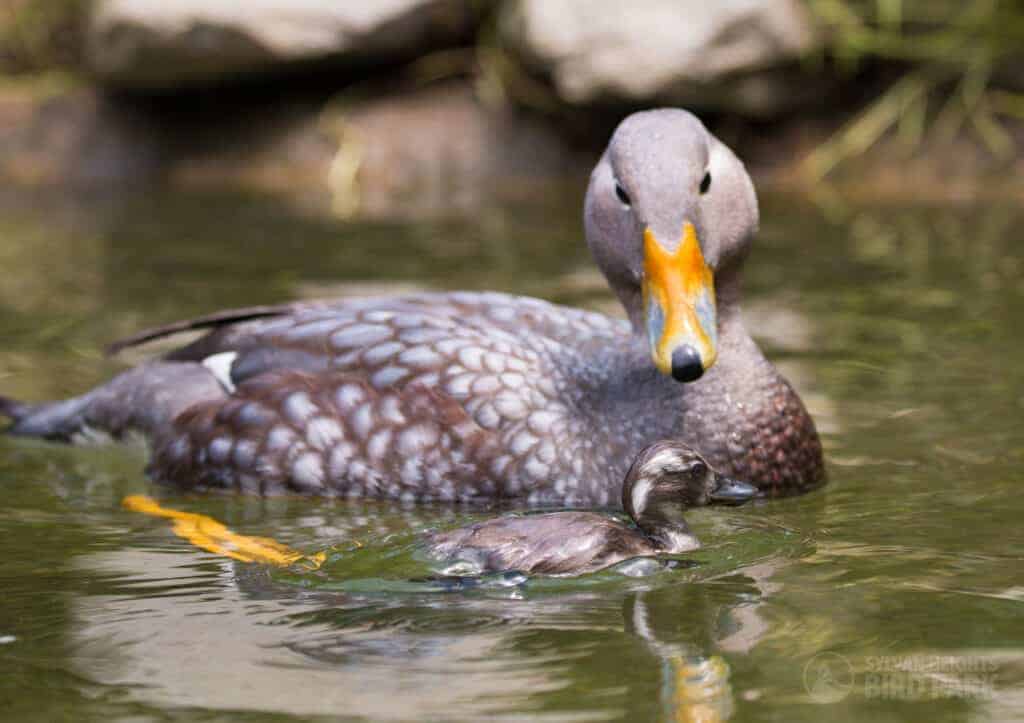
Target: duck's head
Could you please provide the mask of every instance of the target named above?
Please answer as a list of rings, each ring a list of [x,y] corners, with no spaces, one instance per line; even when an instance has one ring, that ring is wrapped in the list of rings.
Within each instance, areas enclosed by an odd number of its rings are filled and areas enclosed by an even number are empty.
[[[682,383],[696,380],[715,363],[718,352],[718,315],[737,300],[739,270],[758,225],[758,208],[753,185],[742,163],[729,148],[716,139],[693,114],[680,109],[659,109],[632,114],[620,123],[592,174],[586,197],[584,214],[587,242],[597,263],[626,308],[635,331],[646,336],[655,366]]]
[[[684,539],[688,537],[695,543],[686,526],[684,514],[687,509],[712,504],[741,504],[753,498],[758,491],[751,485],[719,474],[692,448],[680,442],[668,440],[654,443],[643,450],[634,461],[624,480],[622,492],[622,506],[641,530],[671,547],[693,549],[694,545]]]

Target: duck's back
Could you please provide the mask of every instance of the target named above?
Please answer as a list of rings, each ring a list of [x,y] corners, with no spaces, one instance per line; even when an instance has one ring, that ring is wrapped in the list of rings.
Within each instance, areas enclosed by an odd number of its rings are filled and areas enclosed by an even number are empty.
[[[565,375],[583,376],[594,362],[594,352],[629,336],[629,325],[597,313],[556,305],[534,298],[489,292],[455,292],[306,303],[263,309],[259,314],[240,309],[236,323],[229,314],[219,314],[198,322],[200,326],[213,326],[214,330],[197,341],[167,355],[172,360],[201,360],[220,353],[235,353],[229,374],[236,385],[267,371],[283,368],[308,371],[347,370],[368,376],[379,388],[449,380],[468,372],[470,385],[485,377],[528,371],[547,358],[558,357],[551,386],[566,382]],[[160,334],[159,330],[138,335],[147,341]],[[512,377],[500,386],[519,388]],[[486,382],[476,386],[487,391],[494,385]],[[167,328],[177,331],[184,327],[174,324]],[[555,396],[550,387],[546,395]]]
[[[536,503],[551,501],[608,504],[615,501],[618,466],[612,478],[594,454],[593,400],[609,373],[605,352],[630,340],[628,325],[604,316],[524,297],[492,293],[450,293],[297,305],[232,323],[219,316],[211,333],[166,357],[172,362],[201,362],[216,370],[231,394],[191,408],[175,422],[158,447],[151,471],[161,480],[210,486],[253,486],[264,492],[281,487],[346,495],[448,499],[483,497],[525,497]]]
[[[429,542],[431,554],[445,561],[466,561],[490,572],[515,570],[530,574],[557,575],[572,575],[595,571],[634,557],[653,555],[657,552],[640,532],[618,520],[598,513],[568,511],[496,518],[432,536]]]

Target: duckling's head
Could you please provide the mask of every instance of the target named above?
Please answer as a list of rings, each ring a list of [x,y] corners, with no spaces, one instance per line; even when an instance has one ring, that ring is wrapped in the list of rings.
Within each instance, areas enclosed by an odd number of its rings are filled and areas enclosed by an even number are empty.
[[[729,148],[716,139],[693,114],[680,109],[659,109],[632,114],[619,124],[591,177],[584,209],[586,236],[593,256],[625,307],[636,332],[645,335],[656,368],[682,382],[695,381],[716,362],[719,312],[731,311],[738,298],[739,269],[758,226],[758,209],[754,187],[742,163]]]
[[[649,445],[639,454],[629,470],[623,483],[622,504],[626,511],[644,532],[655,537],[664,536],[667,531],[675,530],[684,533],[687,529],[683,515],[686,509],[715,503],[724,504],[741,504],[752,498],[758,491],[752,485],[729,478],[714,471],[699,453],[681,442],[666,440]]]

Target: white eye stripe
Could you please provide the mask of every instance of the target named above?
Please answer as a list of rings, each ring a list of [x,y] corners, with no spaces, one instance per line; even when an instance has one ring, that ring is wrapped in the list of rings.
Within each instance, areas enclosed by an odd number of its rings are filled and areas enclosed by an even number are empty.
[[[642,478],[635,483],[631,494],[631,498],[634,514],[637,517],[641,515],[646,507],[648,497],[653,486],[653,481],[648,478]]]

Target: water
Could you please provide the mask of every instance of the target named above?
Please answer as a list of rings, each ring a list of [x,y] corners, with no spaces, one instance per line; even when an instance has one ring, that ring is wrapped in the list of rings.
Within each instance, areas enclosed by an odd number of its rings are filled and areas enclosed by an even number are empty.
[[[793,380],[816,416],[826,444],[831,483],[812,495],[733,509],[696,510],[690,519],[705,548],[675,570],[608,572],[576,580],[486,580],[462,586],[438,583],[416,546],[422,531],[479,518],[485,511],[306,499],[184,495],[153,488],[142,475],[143,453],[135,448],[78,449],[0,438],[0,704],[12,720],[126,720],[477,719],[483,716],[561,720],[1015,720],[1024,716],[1024,497],[1022,490],[1024,378],[1024,239],[1022,211],[1011,207],[856,206],[778,198],[763,203],[764,228],[748,267],[749,315],[767,351]],[[102,357],[102,344],[145,326],[218,308],[313,296],[422,288],[497,288],[606,310],[615,304],[588,264],[573,200],[553,209],[493,211],[473,223],[345,224],[256,197],[216,195],[64,201],[4,193],[0,203],[0,391],[32,398],[69,395],[109,376],[119,363]],[[167,507],[210,515],[242,534],[271,537],[304,553],[328,552],[320,569],[241,563],[207,552],[174,535],[168,521],[126,511],[120,500],[136,493],[155,495]]]

